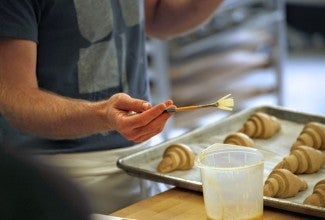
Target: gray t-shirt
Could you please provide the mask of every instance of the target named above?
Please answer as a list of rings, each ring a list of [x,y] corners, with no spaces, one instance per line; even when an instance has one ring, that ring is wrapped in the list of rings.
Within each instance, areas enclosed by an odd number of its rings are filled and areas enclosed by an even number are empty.
[[[149,100],[149,88],[146,67],[144,24],[143,0],[0,0],[0,37],[10,37],[31,40],[37,42],[37,76],[39,87],[67,97],[96,101],[106,99],[118,92],[124,92],[135,98]],[[0,117],[0,143],[6,146],[30,148],[42,153],[73,152],[119,148],[129,146],[133,144],[116,132],[111,132],[105,135],[100,134],[74,140],[52,140],[31,136],[23,133],[10,126],[3,117]]]

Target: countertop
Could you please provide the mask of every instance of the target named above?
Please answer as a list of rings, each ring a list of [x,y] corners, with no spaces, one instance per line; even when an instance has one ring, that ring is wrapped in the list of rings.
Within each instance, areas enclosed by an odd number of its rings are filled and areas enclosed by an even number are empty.
[[[205,211],[203,198],[203,194],[199,192],[189,190],[176,187],[131,205],[115,212],[111,215],[116,216],[140,220],[164,220],[168,219],[179,220],[183,219],[190,220],[206,220],[207,218]],[[280,220],[284,219],[286,220],[303,219],[318,219],[316,217],[301,214],[278,209],[265,206],[264,209],[263,220],[274,219]]]

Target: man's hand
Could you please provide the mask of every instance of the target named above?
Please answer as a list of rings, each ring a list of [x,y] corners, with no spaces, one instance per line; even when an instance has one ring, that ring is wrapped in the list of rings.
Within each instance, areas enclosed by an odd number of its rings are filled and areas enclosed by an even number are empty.
[[[132,98],[126,94],[120,93],[112,96],[107,102],[107,115],[110,126],[112,129],[117,131],[130,140],[136,142],[142,142],[147,140],[156,135],[162,131],[167,121],[171,116],[173,114],[164,112],[168,108],[175,107],[172,101],[168,100],[164,103],[162,103],[152,107],[151,104],[143,100],[137,99]],[[130,116],[131,111],[137,112],[137,114]]]

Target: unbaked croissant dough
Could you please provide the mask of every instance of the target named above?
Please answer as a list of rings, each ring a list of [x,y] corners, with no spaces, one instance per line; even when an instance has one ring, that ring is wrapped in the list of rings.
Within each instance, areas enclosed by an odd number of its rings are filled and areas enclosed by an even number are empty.
[[[308,186],[306,181],[300,178],[296,175],[285,169],[277,169],[272,171],[265,182],[263,192],[264,196],[280,198],[287,198],[295,196],[298,192],[306,190]]]
[[[239,132],[235,132],[235,133],[230,134],[224,139],[224,143],[227,144],[232,144],[242,146],[253,147],[255,144],[253,140],[247,135],[243,133]]]
[[[194,160],[195,156],[191,148],[186,145],[182,144],[173,144],[168,147],[164,150],[163,157],[158,166],[157,169],[158,172],[165,173],[171,172],[175,170],[187,170],[192,168],[194,164]]]
[[[316,183],[313,189],[313,193],[307,197],[306,198],[303,203],[305,204],[317,206],[324,207],[325,209],[325,179],[323,179]]]
[[[304,173],[308,174],[318,172],[325,162],[325,153],[308,146],[306,146],[300,145],[302,146],[297,146],[288,156],[284,157],[282,161],[275,166],[275,169],[282,168],[286,169],[296,174],[304,174]]]
[[[252,115],[251,115],[243,125],[243,127],[239,129],[239,132],[245,133],[247,135],[252,138],[261,138],[265,139],[271,137],[280,130],[280,124],[279,120],[275,117],[267,114],[263,112],[256,112]]]
[[[291,150],[300,145],[305,145],[321,150],[325,150],[325,125],[318,122],[310,122],[305,125],[303,129],[299,135],[296,141],[292,146]]]

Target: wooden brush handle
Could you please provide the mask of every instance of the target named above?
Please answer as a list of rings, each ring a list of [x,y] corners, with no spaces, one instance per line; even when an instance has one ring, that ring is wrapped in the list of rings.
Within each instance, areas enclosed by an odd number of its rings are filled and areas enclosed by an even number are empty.
[[[175,109],[175,112],[180,112],[185,111],[194,110],[199,108],[199,106],[187,106],[185,107],[180,107]]]
[[[202,107],[200,106],[186,106],[184,107],[173,108],[167,109],[163,112],[171,113],[174,112],[180,112],[194,110]]]
[[[218,107],[218,103],[210,103],[212,104],[201,105],[185,106],[183,107],[173,108],[165,110],[165,112],[171,113],[172,112],[180,112],[194,110],[201,108],[210,107]]]

